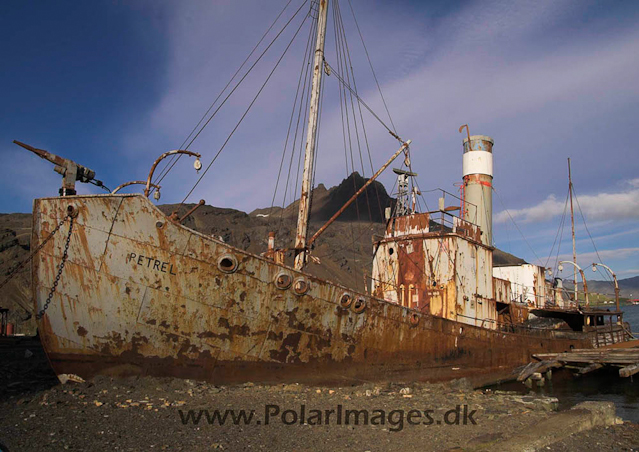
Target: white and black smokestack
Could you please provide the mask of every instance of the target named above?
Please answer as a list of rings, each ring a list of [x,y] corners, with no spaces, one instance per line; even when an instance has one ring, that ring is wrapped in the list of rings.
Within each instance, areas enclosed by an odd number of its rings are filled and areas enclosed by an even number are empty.
[[[492,192],[493,170],[493,159],[492,150],[494,142],[492,138],[482,135],[474,135],[463,140],[463,170],[464,198],[465,202],[463,216],[465,220],[478,225],[482,232],[482,243],[488,246],[492,246]]]

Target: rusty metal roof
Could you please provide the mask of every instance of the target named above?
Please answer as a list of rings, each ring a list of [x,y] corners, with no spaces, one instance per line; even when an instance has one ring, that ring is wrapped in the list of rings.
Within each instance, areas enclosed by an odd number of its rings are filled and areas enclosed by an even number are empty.
[[[517,266],[529,263],[518,257],[506,252],[496,248],[493,253],[493,267]]]

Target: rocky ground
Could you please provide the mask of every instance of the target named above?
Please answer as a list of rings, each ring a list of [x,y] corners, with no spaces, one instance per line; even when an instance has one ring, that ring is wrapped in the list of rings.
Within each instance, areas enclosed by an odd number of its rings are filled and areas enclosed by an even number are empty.
[[[3,343],[0,368],[0,441],[9,451],[52,450],[186,450],[349,450],[364,451],[405,450],[494,450],[503,441],[522,432],[534,430],[537,423],[556,415],[557,399],[498,391],[474,390],[461,380],[446,384],[418,384],[406,382],[368,384],[349,387],[312,387],[295,384],[268,386],[249,383],[240,386],[228,387],[187,380],[146,378],[113,379],[101,376],[87,382],[60,384],[50,370],[37,341],[25,339],[18,344]],[[550,446],[548,450],[636,450],[639,445],[639,426],[626,423],[575,435]],[[368,423],[361,412],[356,425],[355,414],[345,410],[366,410],[369,416]],[[226,421],[219,425],[227,409]],[[326,410],[334,410],[327,419]],[[245,417],[241,418],[240,410],[245,410]],[[341,406],[342,416],[337,418]]]
[[[588,431],[575,434],[566,439],[547,447],[546,450],[550,452],[593,451],[604,451],[639,450],[639,424],[625,423],[624,424],[605,427],[599,427]]]

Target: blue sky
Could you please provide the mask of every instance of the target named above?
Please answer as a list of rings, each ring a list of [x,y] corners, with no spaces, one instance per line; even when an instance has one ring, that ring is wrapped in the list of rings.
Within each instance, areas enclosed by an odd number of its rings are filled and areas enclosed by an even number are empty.
[[[351,0],[394,121],[402,138],[413,140],[412,161],[422,189],[441,187],[453,192],[461,177],[461,124],[468,123],[472,134],[491,135],[495,141],[495,244],[534,263],[546,263],[563,213],[567,184],[566,158],[572,157],[573,178],[583,212],[599,253],[598,258],[579,216],[577,226],[579,262],[586,265],[600,258],[623,277],[639,276],[639,163],[636,133],[639,128],[639,4],[633,1],[540,1],[392,2]],[[93,169],[111,188],[125,181],[145,178],[154,159],[164,151],[177,149],[287,1],[184,1],[1,2],[0,17],[2,101],[0,105],[0,154],[3,164],[1,212],[30,211],[33,197],[56,195],[60,180],[49,164],[10,143],[14,138],[73,159]],[[205,199],[209,204],[248,211],[270,205],[292,103],[308,28],[304,28],[257,102],[189,201]],[[204,166],[213,158],[292,35],[287,31],[190,149],[202,153]],[[327,79],[316,180],[329,186],[338,184],[346,174],[335,76]],[[384,113],[345,0],[340,0],[361,96],[378,112]],[[190,161],[180,161],[163,183],[161,202],[180,202],[196,180]],[[366,119],[374,166],[379,167],[397,146],[386,132]],[[563,258],[571,255],[569,229],[565,226],[560,251]],[[326,60],[336,63],[330,24]],[[284,15],[287,19],[303,0],[293,0]],[[380,179],[388,188],[394,184],[391,172]],[[82,186],[82,192],[97,192],[94,187]]]

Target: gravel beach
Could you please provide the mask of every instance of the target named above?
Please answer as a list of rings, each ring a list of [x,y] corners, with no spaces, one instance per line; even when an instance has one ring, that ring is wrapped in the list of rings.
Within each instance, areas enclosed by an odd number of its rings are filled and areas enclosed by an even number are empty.
[[[509,438],[531,431],[540,422],[557,415],[557,399],[498,391],[472,389],[464,379],[444,384],[398,382],[363,384],[347,387],[314,387],[296,384],[267,386],[251,383],[229,387],[195,381],[164,378],[123,378],[98,377],[88,382],[60,384],[49,368],[42,350],[36,347],[38,341],[26,340],[10,349],[5,347],[2,352],[0,415],[0,440],[8,451],[55,450],[176,450],[193,451],[216,450],[345,450],[368,451],[401,450],[490,450]],[[639,444],[639,429],[636,424],[622,423],[565,438],[543,450],[593,450],[631,450]]]

